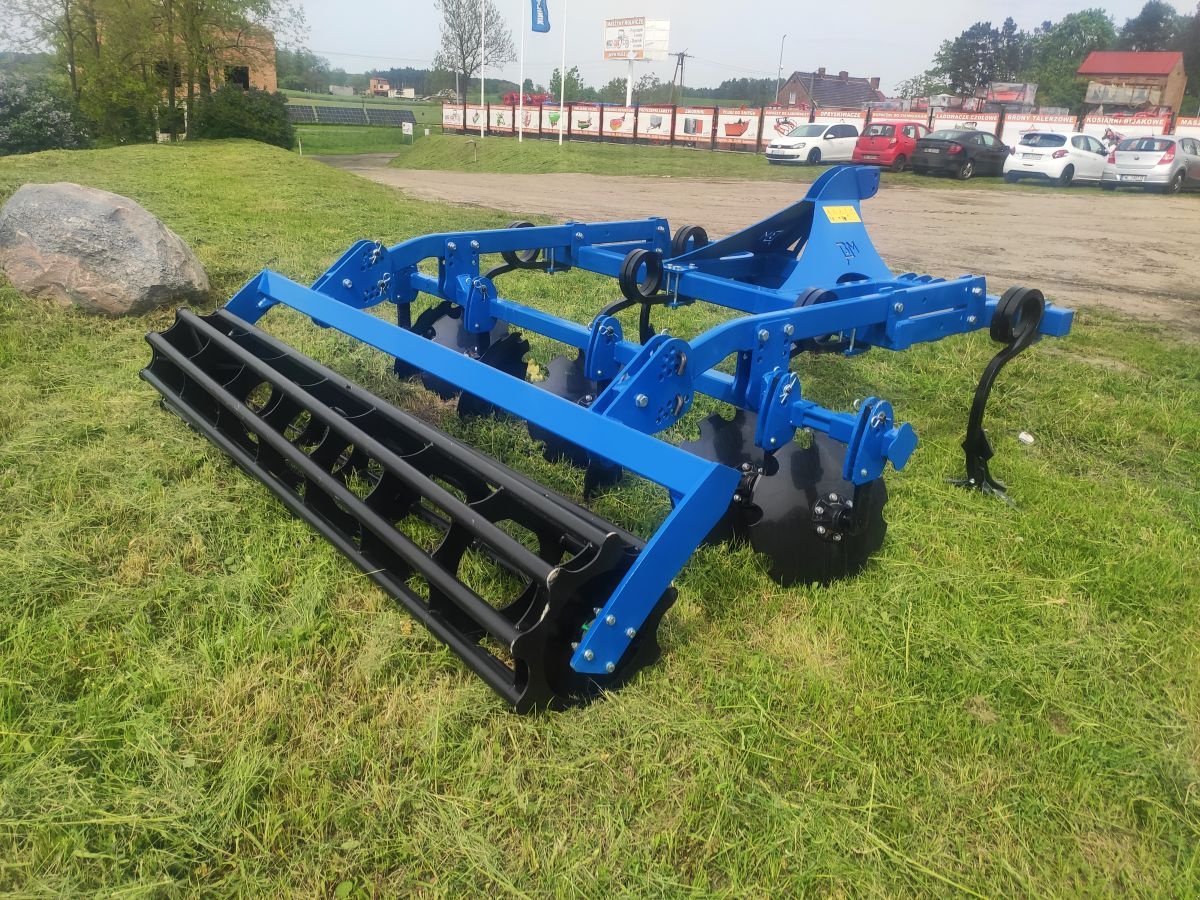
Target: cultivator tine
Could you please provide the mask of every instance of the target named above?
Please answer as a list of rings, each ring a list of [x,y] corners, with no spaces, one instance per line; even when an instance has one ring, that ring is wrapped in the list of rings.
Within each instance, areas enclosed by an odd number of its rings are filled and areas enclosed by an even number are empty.
[[[845,446],[821,433],[814,434],[811,445],[803,448],[795,440],[774,453],[765,454],[755,446],[756,415],[739,411],[731,421],[715,414],[702,421],[698,440],[683,444],[684,449],[742,472],[742,481],[727,512],[710,535],[709,541],[742,540],[767,557],[770,576],[781,585],[828,583],[857,573],[882,544],[887,527],[881,512],[888,496],[882,478],[857,487],[841,477]]]
[[[519,711],[572,705],[625,681],[659,655],[654,627],[644,627],[618,669],[608,676],[581,675],[569,666],[574,647],[644,546],[641,541],[389,405],[225,311],[203,318],[182,309],[171,330],[147,336],[155,354],[142,376],[161,392],[166,404],[272,490],[291,511],[306,520],[463,659],[469,667]],[[649,620],[656,623],[675,598],[670,589],[655,603]]]

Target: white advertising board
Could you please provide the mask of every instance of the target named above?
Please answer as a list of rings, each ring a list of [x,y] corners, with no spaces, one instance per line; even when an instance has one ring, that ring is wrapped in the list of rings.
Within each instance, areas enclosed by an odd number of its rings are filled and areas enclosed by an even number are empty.
[[[1176,125],[1174,133],[1182,136],[1200,139],[1200,117],[1181,117],[1176,120]]]
[[[663,20],[649,20],[641,16],[605,19],[603,34],[603,59],[608,60],[654,61],[666,59],[668,49],[670,22]]]
[[[1166,133],[1170,123],[1170,117],[1110,116],[1102,116],[1090,115],[1085,118],[1082,129],[1084,133],[1097,138],[1109,148],[1114,148],[1123,138],[1146,136],[1161,135]]]
[[[759,119],[759,110],[743,109],[731,110],[727,108],[718,110],[717,121],[717,140],[719,144],[755,145],[758,139]]]
[[[1077,123],[1076,117],[1069,115],[1043,115],[1011,113],[1005,117],[1001,138],[1006,144],[1013,145],[1018,143],[1024,134],[1032,132],[1047,132],[1065,134],[1075,131]]]
[[[946,129],[961,130],[976,130],[994,133],[999,121],[999,114],[993,113],[935,110],[932,127],[934,131]]]

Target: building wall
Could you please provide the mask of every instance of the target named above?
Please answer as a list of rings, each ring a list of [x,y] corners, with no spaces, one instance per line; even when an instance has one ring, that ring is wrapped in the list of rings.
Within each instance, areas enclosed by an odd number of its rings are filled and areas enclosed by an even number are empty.
[[[1170,107],[1173,112],[1178,113],[1186,93],[1187,79],[1183,64],[1179,62],[1169,76],[1133,75],[1116,73],[1112,74],[1088,76],[1087,80],[1109,85],[1120,86],[1155,87],[1163,89],[1161,106]]]
[[[776,104],[786,107],[812,106],[807,80],[791,77],[783,85],[777,95]]]
[[[237,45],[222,50],[216,66],[215,81],[220,84],[225,82],[225,70],[230,67],[246,66],[249,70],[249,86],[261,90],[273,92],[278,89],[275,55],[276,51],[274,37],[270,32],[263,30],[244,34],[229,43]]]

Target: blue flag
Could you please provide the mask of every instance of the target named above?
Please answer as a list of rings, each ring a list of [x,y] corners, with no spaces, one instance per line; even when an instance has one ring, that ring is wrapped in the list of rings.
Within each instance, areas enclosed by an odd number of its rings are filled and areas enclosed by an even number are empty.
[[[548,0],[531,0],[532,6],[532,31],[539,33],[546,33],[550,31],[550,23],[548,9]]]

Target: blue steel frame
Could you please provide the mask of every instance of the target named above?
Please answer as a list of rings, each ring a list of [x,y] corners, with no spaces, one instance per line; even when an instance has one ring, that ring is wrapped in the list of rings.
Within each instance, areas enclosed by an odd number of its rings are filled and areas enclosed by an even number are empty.
[[[999,300],[986,294],[985,278],[970,275],[948,280],[910,274],[895,276],[879,257],[862,222],[860,203],[878,193],[880,174],[875,167],[841,166],[828,171],[812,185],[805,199],[734,235],[673,257],[666,219],[503,229],[423,236],[389,248],[370,240],[357,243],[309,289],[269,270],[250,282],[226,305],[233,314],[253,324],[273,306],[281,303],[556,434],[669,490],[675,505],[599,614],[596,625],[585,633],[571,663],[578,672],[598,674],[613,670],[664,589],[725,511],[740,474],[651,437],[685,416],[698,392],[757,414],[756,444],[769,453],[791,441],[799,427],[820,431],[848,445],[842,477],[858,485],[880,478],[888,461],[901,470],[918,443],[910,425],[896,423],[890,403],[871,397],[854,413],[833,412],[803,397],[800,382],[788,366],[795,343],[841,334],[847,356],[875,347],[894,350],[990,326]],[[706,301],[744,313],[688,341],[662,334],[643,344],[625,340],[616,317],[600,315],[587,327],[502,297],[480,267],[481,255],[540,250],[538,266],[552,272],[574,268],[619,277],[631,251],[645,250],[661,261],[661,282],[669,307]],[[412,321],[408,306],[423,293],[460,307],[466,331],[484,335],[502,321],[582,350],[585,375],[607,385],[587,409],[363,311],[386,301],[402,307],[401,322]],[[1039,333],[1058,337],[1070,331],[1073,312],[1047,304]],[[731,355],[737,358],[733,377],[714,368]],[[437,260],[437,275],[419,271],[425,260]],[[653,278],[649,265],[638,268],[636,280]]]

